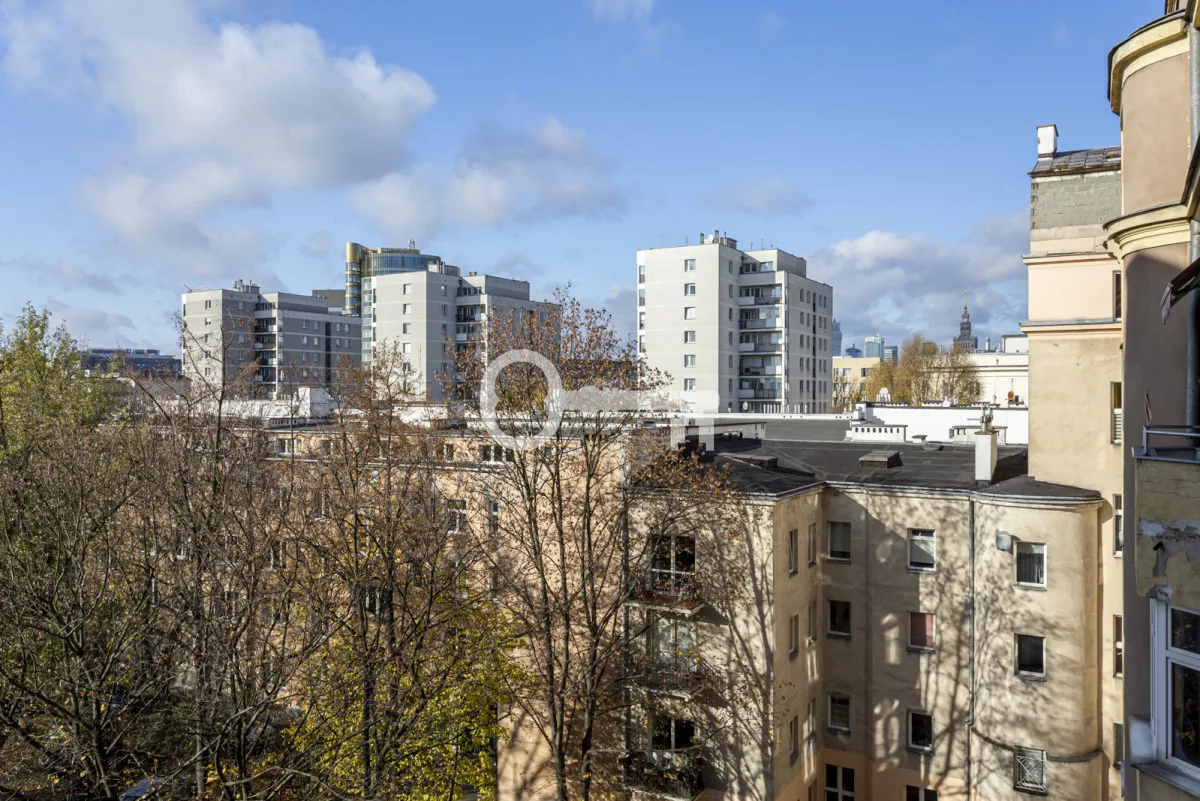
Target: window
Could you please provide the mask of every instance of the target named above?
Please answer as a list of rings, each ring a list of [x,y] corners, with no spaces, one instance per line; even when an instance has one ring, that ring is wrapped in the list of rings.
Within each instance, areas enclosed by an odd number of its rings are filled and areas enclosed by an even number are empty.
[[[931,651],[935,649],[935,617],[934,613],[916,612],[909,612],[909,648],[914,650]]]
[[[795,656],[799,651],[800,623],[798,614],[789,617],[789,651],[790,655]]]
[[[828,728],[840,732],[848,733],[850,729],[850,700],[848,696],[837,694],[830,694],[828,698]]]
[[[286,543],[282,540],[273,540],[270,544],[270,567],[275,570],[281,570],[286,567],[287,559],[287,552]]]
[[[1116,677],[1123,677],[1123,617],[1120,615],[1113,615],[1113,675]]]
[[[440,293],[443,297],[447,295],[447,288],[444,284],[439,287],[440,289]]]
[[[908,749],[928,753],[933,751],[934,738],[933,731],[933,720],[931,715],[919,712],[908,711]]]
[[[212,301],[210,300],[205,300],[204,303],[204,308],[207,310],[211,309]],[[207,320],[206,323],[207,325]]]
[[[454,445],[451,443],[443,443],[443,459],[447,461],[453,460],[454,456]]]
[[[690,673],[697,670],[696,647],[696,629],[694,621],[664,616],[655,618],[651,632],[650,650],[653,660],[656,665],[675,674]]]
[[[833,765],[826,765],[825,772],[825,801],[849,801],[854,798],[854,771],[850,768]]]
[[[639,330],[645,330],[645,321],[646,319],[645,312],[639,312],[638,317],[638,326]]]
[[[1123,496],[1120,494],[1115,494],[1112,501],[1113,511],[1114,549],[1114,555],[1119,557],[1123,555],[1124,540],[1123,539]]]
[[[1125,745],[1124,728],[1123,724],[1113,724],[1114,732],[1114,751],[1113,768],[1120,769],[1124,761]]]
[[[1122,276],[1120,271],[1113,271],[1113,319],[1118,321],[1122,319]]]
[[[909,533],[909,569],[914,571],[931,572],[936,569],[936,543],[935,532],[931,530],[912,529]]]
[[[696,284],[692,283],[685,283],[684,286],[684,296],[692,296],[696,295]]]
[[[1114,444],[1121,444],[1123,440],[1123,400],[1122,386],[1121,382],[1112,382],[1110,386],[1111,418],[1111,442]]]
[[[490,500],[486,501],[487,529],[488,534],[493,536],[498,534],[500,526],[500,503],[495,500]]]
[[[695,727],[693,721],[662,716],[656,716],[651,737],[651,748],[655,751],[674,751],[690,749],[693,745],[695,737]]]
[[[1018,542],[1016,546],[1016,583],[1023,586],[1046,587],[1045,544]]]
[[[447,499],[447,520],[448,526],[447,533],[458,533],[466,530],[467,518],[467,501],[463,499]]]
[[[411,334],[411,323],[402,323],[402,334]]]
[[[367,615],[376,615],[381,611],[383,604],[383,594],[381,588],[372,585],[363,587],[361,591],[363,610]]]
[[[402,344],[402,352],[405,354],[412,354],[412,343],[406,342]]]
[[[937,801],[938,795],[937,790],[907,785],[906,790],[905,801]]]
[[[793,716],[789,722],[789,755],[790,761],[795,761],[799,755],[799,723],[798,716]]]
[[[685,272],[695,272],[696,268],[696,259],[684,259],[684,268]]]
[[[828,636],[834,638],[849,638],[851,634],[851,602],[831,600],[828,603],[829,614],[828,623]]]
[[[640,307],[646,305],[645,290],[644,288],[638,288],[638,306]]]
[[[1046,672],[1044,646],[1044,637],[1034,635],[1016,634],[1016,641],[1016,669],[1019,676],[1029,678],[1045,678]]]
[[[810,567],[814,566],[816,563],[817,545],[816,540],[816,523],[810,523],[808,527],[808,538],[807,542],[808,548],[808,563]]]
[[[850,522],[830,521],[828,525],[828,559],[849,561],[851,557]]]
[[[696,365],[696,356],[693,354],[684,354],[684,368],[694,368]]]
[[[403,284],[402,295],[411,295],[411,284],[405,283],[407,284]]]
[[[817,638],[817,606],[816,602],[810,602],[808,609],[808,619],[807,632],[809,642],[814,642]]]
[[[411,313],[411,303],[404,303],[402,307],[402,312],[406,315]]]
[[[645,353],[646,351],[644,337],[644,335],[639,335],[638,340],[638,348],[640,353]]]
[[[696,342],[696,330],[684,330],[684,344]]]
[[[638,279],[638,283],[645,283],[646,277],[646,270],[645,265],[638,265],[637,269]]]
[[[1200,612],[1152,601],[1152,697],[1156,700],[1152,715],[1160,758],[1194,776],[1200,775]]]
[[[1046,792],[1045,778],[1045,751],[1017,746],[1014,750],[1014,787],[1018,789]]]
[[[309,343],[309,337],[307,336],[302,336],[302,345],[308,345]]]
[[[692,320],[696,319],[696,307],[684,307],[684,319],[688,320]]]
[[[696,386],[696,379],[692,378],[685,378],[683,384],[684,382],[684,391],[694,391]]]
[[[798,570],[798,529],[790,529],[788,536],[788,569],[790,574],[795,574]]]

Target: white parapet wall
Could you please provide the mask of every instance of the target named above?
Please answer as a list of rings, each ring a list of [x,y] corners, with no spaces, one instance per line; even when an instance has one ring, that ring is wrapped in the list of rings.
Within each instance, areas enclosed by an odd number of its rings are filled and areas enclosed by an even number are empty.
[[[971,442],[981,420],[983,406],[912,406],[893,404],[865,404],[858,407],[862,413],[862,423],[889,426],[905,426],[907,438],[941,442],[956,441]],[[998,431],[1000,444],[1015,445],[1027,445],[1029,440],[1028,407],[1015,407],[1001,406],[992,408],[992,426]]]

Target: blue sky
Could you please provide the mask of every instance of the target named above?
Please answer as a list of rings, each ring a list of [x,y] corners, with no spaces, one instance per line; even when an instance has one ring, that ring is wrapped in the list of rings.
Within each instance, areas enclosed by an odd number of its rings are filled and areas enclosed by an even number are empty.
[[[809,276],[832,284],[847,345],[879,330],[893,342],[916,330],[942,342],[954,337],[964,289],[980,337],[1015,331],[1024,314],[1029,184],[1038,123],[1058,123],[1061,150],[1116,144],[1119,129],[1105,99],[1107,50],[1162,10],[1161,0],[970,3],[723,2],[719,0],[505,0],[331,3],[306,0],[0,0],[0,159],[0,317],[8,322],[26,301],[48,309],[91,345],[176,348],[170,322],[185,286],[223,286],[240,276],[298,293],[343,283],[343,242],[402,247],[408,239],[462,267],[528,279],[539,296],[570,280],[580,298],[610,307],[623,330],[632,322],[636,249],[694,242],[699,232],[719,229],[740,240],[780,247],[809,259]]]

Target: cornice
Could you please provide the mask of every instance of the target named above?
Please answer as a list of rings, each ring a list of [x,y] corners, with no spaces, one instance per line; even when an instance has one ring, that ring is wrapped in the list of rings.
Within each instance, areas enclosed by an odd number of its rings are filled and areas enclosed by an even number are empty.
[[[1108,238],[1106,244],[1110,253],[1122,262],[1127,256],[1142,250],[1187,242],[1189,238],[1189,217],[1187,207],[1179,202],[1153,207],[1117,218],[1105,224],[1104,228]]]
[[[1109,58],[1109,98],[1112,111],[1119,115],[1121,106],[1121,94],[1124,81],[1136,71],[1170,57],[1187,53],[1187,33],[1189,21],[1194,19],[1195,9],[1183,10],[1161,17],[1138,30],[1110,51]]]

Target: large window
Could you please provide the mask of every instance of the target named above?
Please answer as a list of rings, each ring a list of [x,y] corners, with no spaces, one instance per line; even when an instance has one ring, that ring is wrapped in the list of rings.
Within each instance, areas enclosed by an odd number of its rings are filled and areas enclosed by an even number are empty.
[[[651,632],[651,654],[654,664],[660,668],[674,672],[691,671],[696,670],[696,631],[694,621],[664,616],[656,619]]]
[[[832,765],[826,765],[825,774],[825,801],[849,801],[854,798],[854,772],[851,768]]]
[[[693,746],[695,738],[695,724],[689,720],[664,716],[656,716],[652,731],[651,744],[652,750],[656,752],[672,752],[688,749]]]
[[[1016,673],[1023,678],[1044,678],[1046,674],[1045,655],[1045,640],[1041,636],[1022,634],[1016,634]]]
[[[828,559],[849,561],[851,557],[851,528],[849,522],[832,521],[828,522]]]
[[[936,568],[936,541],[935,532],[931,530],[911,529],[909,533],[909,569],[914,571],[931,572]]]
[[[846,601],[830,600],[828,604],[829,611],[828,626],[828,636],[838,638],[849,638],[851,634],[851,603]]]
[[[693,537],[668,535],[655,538],[653,542],[650,575],[651,584],[654,591],[676,594],[689,589],[694,579],[695,569],[695,542]]]
[[[1018,542],[1016,546],[1016,583],[1020,585],[1045,588],[1046,584],[1046,559],[1045,544]]]
[[[1046,791],[1045,766],[1045,751],[1017,746],[1014,750],[1014,788],[1042,792]]]
[[[1160,752],[1159,757],[1192,776],[1200,778],[1200,612],[1156,602],[1153,607],[1152,630],[1153,652],[1153,689],[1154,706],[1152,712]]]

